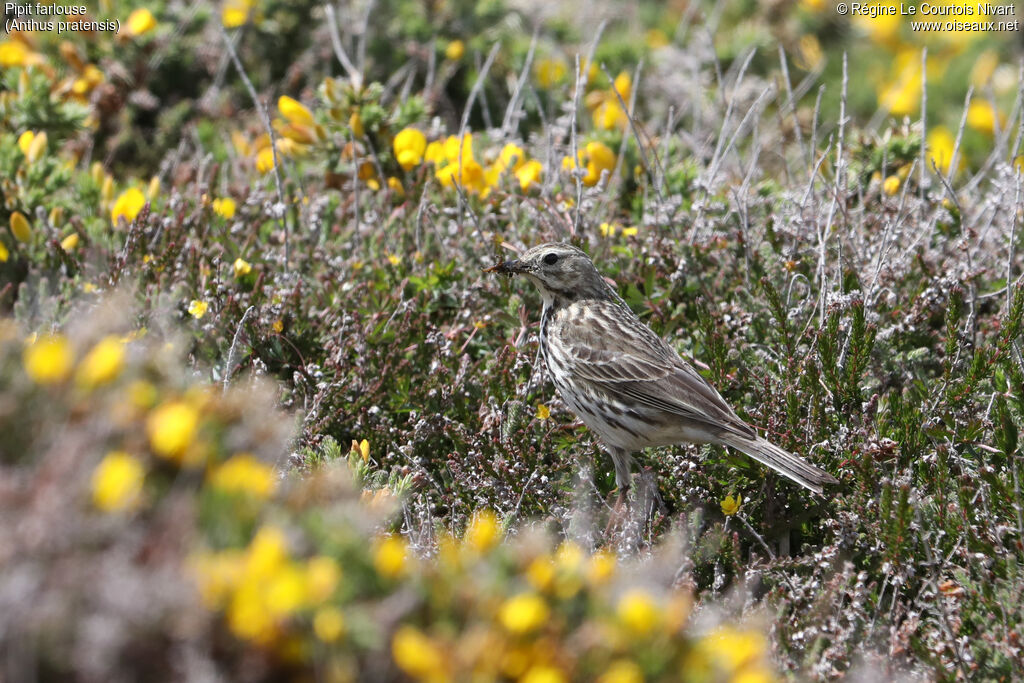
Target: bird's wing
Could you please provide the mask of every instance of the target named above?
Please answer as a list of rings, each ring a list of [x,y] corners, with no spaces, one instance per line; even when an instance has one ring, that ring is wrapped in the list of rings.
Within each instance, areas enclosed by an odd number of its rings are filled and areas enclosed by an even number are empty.
[[[750,438],[756,438],[756,432],[738,417],[714,388],[668,345],[621,304],[604,302],[589,310],[594,320],[566,321],[557,334],[557,342],[575,377],[594,384],[607,393],[688,419],[704,423],[714,428]]]

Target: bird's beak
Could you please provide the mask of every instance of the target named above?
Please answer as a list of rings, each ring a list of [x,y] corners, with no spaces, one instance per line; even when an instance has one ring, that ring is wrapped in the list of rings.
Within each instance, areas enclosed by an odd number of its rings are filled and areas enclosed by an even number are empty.
[[[489,268],[484,269],[484,272],[489,273],[497,273],[501,274],[512,275],[525,272],[526,268],[522,261],[516,259],[499,263]]]

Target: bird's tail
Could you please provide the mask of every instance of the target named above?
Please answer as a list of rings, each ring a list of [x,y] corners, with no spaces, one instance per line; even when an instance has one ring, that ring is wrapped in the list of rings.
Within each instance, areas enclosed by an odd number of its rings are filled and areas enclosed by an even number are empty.
[[[823,494],[823,485],[840,483],[832,475],[806,461],[800,457],[788,452],[759,436],[752,439],[736,435],[730,435],[724,442],[801,485],[819,494]]]

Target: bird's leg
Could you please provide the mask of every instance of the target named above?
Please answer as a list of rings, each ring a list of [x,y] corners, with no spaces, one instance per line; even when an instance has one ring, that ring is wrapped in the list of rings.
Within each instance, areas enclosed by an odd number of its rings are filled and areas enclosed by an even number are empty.
[[[632,458],[630,453],[623,449],[609,447],[608,450],[614,464],[616,475],[616,482],[619,492],[605,531],[606,538],[614,528],[621,525],[620,522],[628,519],[628,495],[631,485],[631,468]]]

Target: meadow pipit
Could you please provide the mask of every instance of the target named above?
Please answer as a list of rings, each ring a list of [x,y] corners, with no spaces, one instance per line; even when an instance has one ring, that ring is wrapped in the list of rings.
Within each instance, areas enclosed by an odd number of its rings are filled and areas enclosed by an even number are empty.
[[[729,445],[820,495],[823,485],[838,483],[833,476],[758,436],[755,430],[739,418],[719,394],[696,370],[647,326],[634,313],[601,276],[586,253],[568,244],[550,243],[534,247],[518,258],[489,268],[487,272],[524,275],[539,288],[543,301],[540,334],[541,354],[561,398],[603,442],[611,456],[620,492],[629,489],[632,453],[647,447],[684,443]]]

